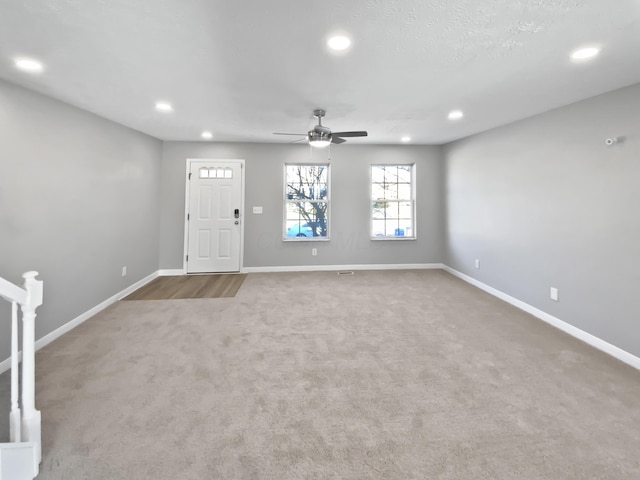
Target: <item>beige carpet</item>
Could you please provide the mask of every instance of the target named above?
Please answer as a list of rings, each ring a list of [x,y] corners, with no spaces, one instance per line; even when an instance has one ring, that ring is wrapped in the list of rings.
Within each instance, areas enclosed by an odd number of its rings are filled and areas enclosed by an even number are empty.
[[[37,406],[42,410],[44,459],[40,479],[394,479],[550,479],[637,479],[640,471],[640,373],[441,271],[389,271],[340,276],[330,273],[249,274],[236,298],[119,302],[40,351],[37,356]],[[0,391],[6,391],[8,372],[0,376]]]

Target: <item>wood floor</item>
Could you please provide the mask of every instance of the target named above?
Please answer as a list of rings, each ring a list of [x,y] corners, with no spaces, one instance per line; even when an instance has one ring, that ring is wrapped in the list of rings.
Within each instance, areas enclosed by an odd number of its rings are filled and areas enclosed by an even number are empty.
[[[209,274],[202,275],[161,276],[155,279],[123,299],[124,300],[151,300],[174,299],[217,298],[234,297],[244,281],[246,274]]]

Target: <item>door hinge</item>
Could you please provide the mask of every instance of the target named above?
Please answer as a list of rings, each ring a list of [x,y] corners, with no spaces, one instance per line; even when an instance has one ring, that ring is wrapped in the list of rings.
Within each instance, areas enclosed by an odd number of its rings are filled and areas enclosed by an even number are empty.
[[[188,176],[188,180],[192,179],[191,178],[192,173],[189,173]]]
[[[189,258],[187,254],[186,256],[186,260],[188,263],[188,258]]]
[[[191,220],[190,219],[190,215],[188,212],[187,217],[187,221]]]

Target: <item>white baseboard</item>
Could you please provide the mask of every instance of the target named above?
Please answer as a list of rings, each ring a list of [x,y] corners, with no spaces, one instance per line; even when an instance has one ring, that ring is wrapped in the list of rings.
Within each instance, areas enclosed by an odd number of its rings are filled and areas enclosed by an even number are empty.
[[[184,275],[187,273],[182,269],[162,269],[157,272],[158,276],[175,276]]]
[[[35,342],[35,351],[37,351],[55,340],[90,318],[151,281],[157,277],[159,272],[155,272],[133,284],[87,311],[63,325],[57,329],[42,337]],[[8,370],[11,365],[11,359],[9,358],[0,362],[0,374]]]
[[[442,269],[444,264],[436,263],[431,264],[367,264],[345,265],[318,265],[296,266],[278,266],[256,267],[244,267],[241,273],[265,273],[288,272],[332,271],[337,271],[380,270],[398,270],[421,269]]]
[[[606,353],[628,365],[640,370],[640,358],[626,351],[553,316],[520,300],[481,282],[480,281],[447,266],[443,265],[444,270],[461,279],[510,304],[528,313],[574,337],[605,353]]]

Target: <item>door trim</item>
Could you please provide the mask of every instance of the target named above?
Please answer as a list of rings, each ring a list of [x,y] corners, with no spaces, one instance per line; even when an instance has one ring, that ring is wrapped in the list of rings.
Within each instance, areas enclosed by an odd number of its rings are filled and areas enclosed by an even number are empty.
[[[221,162],[236,163],[240,165],[241,175],[241,184],[240,227],[239,273],[244,273],[244,264],[243,260],[244,254],[244,250],[245,210],[245,159],[206,158],[186,158],[185,178],[185,192],[184,215],[183,259],[183,265],[182,270],[183,274],[187,274],[187,263],[189,226],[187,216],[189,212],[190,196],[190,187],[189,174],[193,163],[200,162]]]

